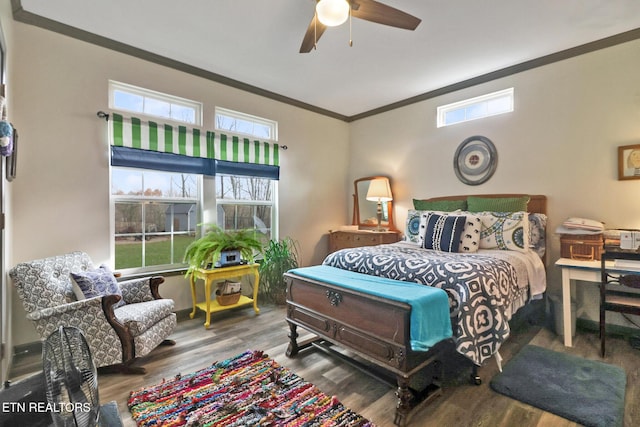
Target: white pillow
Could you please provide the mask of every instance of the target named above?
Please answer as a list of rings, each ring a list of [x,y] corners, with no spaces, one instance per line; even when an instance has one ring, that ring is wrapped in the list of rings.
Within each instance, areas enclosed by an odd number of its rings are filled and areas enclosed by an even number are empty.
[[[405,228],[404,241],[407,242],[418,244],[419,240],[420,230],[420,221],[421,211],[413,209],[409,209],[407,213],[407,218]]]
[[[600,221],[582,218],[572,217],[567,219],[563,222],[563,226],[570,229],[574,229],[590,231],[604,231],[604,224]]]
[[[482,224],[479,245],[480,249],[490,249],[511,250],[525,252],[530,251],[530,228],[528,218],[528,212],[483,212],[479,214]]]

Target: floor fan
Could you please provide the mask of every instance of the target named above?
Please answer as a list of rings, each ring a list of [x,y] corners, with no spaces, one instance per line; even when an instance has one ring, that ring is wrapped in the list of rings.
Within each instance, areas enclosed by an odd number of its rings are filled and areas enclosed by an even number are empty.
[[[43,349],[43,367],[45,379],[47,402],[50,407],[55,427],[93,427],[97,425],[100,409],[98,394],[97,373],[88,345],[81,330],[74,327],[61,327],[46,339]]]

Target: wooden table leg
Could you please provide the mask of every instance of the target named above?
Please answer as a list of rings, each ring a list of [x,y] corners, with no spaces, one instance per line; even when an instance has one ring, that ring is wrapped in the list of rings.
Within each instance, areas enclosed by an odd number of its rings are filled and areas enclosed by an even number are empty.
[[[287,348],[286,353],[286,357],[293,357],[298,354],[299,350],[297,343],[297,336],[298,338],[297,330],[297,326],[293,323],[289,322],[290,332],[288,336],[290,338],[290,342]]]
[[[194,318],[197,310],[196,303],[196,281],[195,274],[191,272],[190,279],[190,285],[191,289],[192,301],[193,306],[192,311],[189,316],[192,320]]]
[[[205,280],[205,294],[206,310],[204,327],[208,329],[210,325],[211,307],[211,290],[212,278],[208,277]]]
[[[405,426],[408,420],[409,413],[414,405],[413,398],[413,393],[409,389],[409,380],[400,376],[397,376],[398,387],[396,393],[397,399],[396,411],[394,420],[394,424],[400,426]]]
[[[260,314],[260,310],[258,307],[257,302],[258,298],[259,282],[259,274],[258,267],[257,267],[253,269],[254,276],[253,293],[253,308],[256,314]]]
[[[563,322],[564,341],[564,345],[568,347],[572,347],[572,324],[571,301],[571,282],[569,269],[563,268],[562,271],[562,300]]]

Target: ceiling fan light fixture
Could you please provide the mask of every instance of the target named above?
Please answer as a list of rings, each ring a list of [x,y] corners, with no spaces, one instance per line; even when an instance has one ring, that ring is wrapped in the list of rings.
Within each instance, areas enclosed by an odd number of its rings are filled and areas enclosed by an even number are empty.
[[[342,24],[348,19],[350,8],[350,3],[346,0],[320,0],[316,6],[316,11],[318,19],[324,26],[337,26]]]

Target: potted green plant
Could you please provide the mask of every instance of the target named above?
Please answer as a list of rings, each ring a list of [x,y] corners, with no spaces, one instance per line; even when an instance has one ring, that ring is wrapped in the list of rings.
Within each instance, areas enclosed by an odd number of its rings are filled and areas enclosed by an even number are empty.
[[[191,243],[185,251],[184,259],[189,265],[187,272],[188,275],[196,268],[212,268],[220,258],[222,254],[228,251],[236,251],[240,254],[241,259],[249,263],[253,263],[255,258],[255,254],[261,253],[263,249],[263,245],[255,230],[251,229],[233,230],[224,230],[216,225],[209,225],[205,235]]]
[[[286,284],[284,278],[284,273],[291,269],[299,267],[299,252],[297,242],[289,237],[279,240],[270,240],[266,246],[263,253],[263,259],[259,266],[260,280],[260,286],[265,297],[269,300],[277,304],[284,304],[286,300]]]

